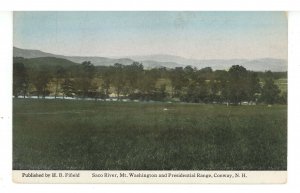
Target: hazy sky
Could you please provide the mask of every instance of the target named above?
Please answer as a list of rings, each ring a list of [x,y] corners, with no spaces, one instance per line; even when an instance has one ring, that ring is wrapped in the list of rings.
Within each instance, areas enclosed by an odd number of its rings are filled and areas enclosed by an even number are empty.
[[[269,57],[287,59],[287,17],[285,12],[14,12],[14,46],[29,49],[38,49],[47,52],[66,55],[91,56],[124,56],[137,55],[168,54],[197,59],[225,59],[242,58],[249,59]]]

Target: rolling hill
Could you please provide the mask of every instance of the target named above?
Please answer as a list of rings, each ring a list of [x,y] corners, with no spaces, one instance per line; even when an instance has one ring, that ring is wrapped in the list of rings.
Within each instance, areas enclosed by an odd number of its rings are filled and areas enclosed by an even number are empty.
[[[50,66],[56,67],[54,66],[62,65],[66,67],[76,65],[78,65],[78,63],[73,62],[66,59],[53,57],[48,56],[46,57],[28,58],[18,57],[14,57],[14,62],[21,62],[25,64],[26,65],[34,67],[43,66],[43,65],[46,66],[52,67]]]
[[[126,65],[132,64],[134,61],[128,58],[124,58],[116,59],[104,57],[89,57],[75,56],[71,56],[57,55],[49,53],[43,52],[39,50],[19,49],[21,48],[14,47],[13,50],[13,55],[14,57],[33,58],[49,57],[60,58],[65,59],[71,61],[75,63],[81,63],[85,61],[91,61],[94,65],[99,66],[107,66],[112,65],[116,63],[120,63]]]
[[[107,66],[112,65],[116,63],[120,63],[126,65],[132,64],[135,61],[142,62],[145,68],[150,68],[165,67],[169,68],[182,67],[189,65],[196,67],[199,69],[206,67],[210,67],[215,70],[219,70],[228,69],[233,65],[243,65],[246,69],[254,71],[265,71],[269,70],[274,71],[287,71],[287,61],[283,59],[267,58],[262,58],[250,60],[244,59],[229,59],[205,60],[189,59],[182,57],[170,55],[164,55],[160,54],[156,55],[138,56],[129,56],[118,58],[114,58],[91,56],[71,56],[57,55],[36,50],[23,49],[15,47],[13,49],[13,57],[34,58],[38,58],[47,57],[64,59],[74,63],[81,63],[84,61],[91,61],[94,65],[99,66]]]

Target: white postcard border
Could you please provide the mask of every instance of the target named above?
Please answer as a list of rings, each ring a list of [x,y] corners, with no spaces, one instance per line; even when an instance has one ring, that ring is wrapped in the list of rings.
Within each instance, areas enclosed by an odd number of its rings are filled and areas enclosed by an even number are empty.
[[[86,184],[250,184],[282,184],[287,182],[287,171],[245,171],[241,170],[231,171],[227,170],[215,171],[177,170],[166,170],[162,171],[154,170],[143,170],[139,171],[125,170],[91,170],[87,171],[77,170],[60,170],[62,171],[54,170],[13,170],[13,181],[16,183],[34,183],[77,184],[83,183]]]

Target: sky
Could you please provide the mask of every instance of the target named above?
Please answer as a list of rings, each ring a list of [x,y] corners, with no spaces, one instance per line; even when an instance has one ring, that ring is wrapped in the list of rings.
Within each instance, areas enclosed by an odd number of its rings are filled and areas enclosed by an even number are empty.
[[[275,58],[287,59],[288,43],[288,31],[287,16],[285,12],[183,12],[164,11],[164,12],[151,11],[141,12],[121,12],[103,11],[101,12],[14,12],[14,46],[26,49],[37,49],[46,52],[71,56],[91,56],[118,57],[143,55],[162,54],[174,55],[183,57],[197,59],[242,59]]]

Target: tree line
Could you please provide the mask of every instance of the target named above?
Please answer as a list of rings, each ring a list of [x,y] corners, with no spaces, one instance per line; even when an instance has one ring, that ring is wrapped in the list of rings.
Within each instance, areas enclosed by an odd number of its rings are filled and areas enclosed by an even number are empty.
[[[170,69],[164,67],[149,69],[144,69],[142,63],[134,62],[130,65],[124,65],[117,63],[112,66],[94,66],[91,62],[86,61],[81,64],[64,67],[63,65],[51,66],[40,65],[39,67],[32,67],[19,61],[13,62],[13,93],[14,97],[36,96],[39,98],[44,98],[49,95],[53,95],[55,98],[60,97],[92,98],[105,100],[113,97],[117,100],[126,99],[144,101],[176,101],[198,103],[217,103],[240,104],[243,102],[272,104],[276,103],[287,104],[287,92],[281,92],[278,86],[274,82],[275,79],[286,75],[286,73],[258,72],[252,72],[239,65],[233,65],[228,71],[224,70],[213,70],[209,67],[198,69],[191,66],[181,67]]]

